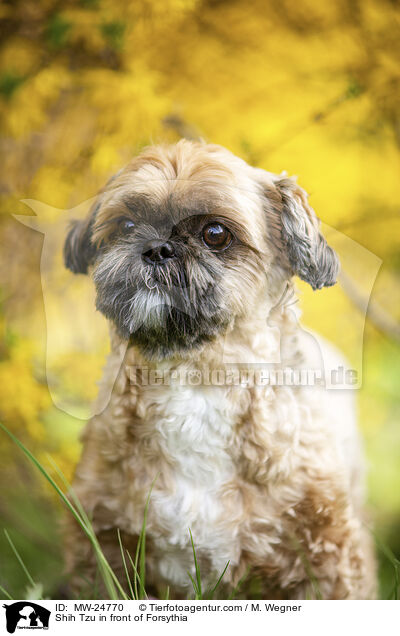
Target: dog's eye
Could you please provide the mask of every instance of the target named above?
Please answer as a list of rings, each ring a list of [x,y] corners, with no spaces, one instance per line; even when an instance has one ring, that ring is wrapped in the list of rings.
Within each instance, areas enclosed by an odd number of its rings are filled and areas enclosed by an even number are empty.
[[[204,243],[210,248],[216,250],[222,250],[227,248],[230,244],[233,238],[231,233],[225,226],[218,222],[214,222],[206,225],[203,229],[202,235]]]
[[[126,233],[132,231],[135,227],[135,223],[131,220],[127,218],[124,218],[119,221],[119,226],[120,230]]]

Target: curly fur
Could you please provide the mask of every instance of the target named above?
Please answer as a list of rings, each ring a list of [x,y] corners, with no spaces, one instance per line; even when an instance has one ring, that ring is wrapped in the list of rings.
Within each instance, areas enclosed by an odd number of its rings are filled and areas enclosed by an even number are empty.
[[[74,489],[91,518],[108,560],[123,580],[117,529],[121,531],[125,547],[133,553],[141,529],[146,498],[155,477],[147,520],[147,583],[156,595],[168,584],[173,598],[184,598],[191,592],[188,571],[193,573],[190,527],[205,585],[214,583],[229,560],[220,594],[228,596],[246,572],[264,598],[307,598],[318,594],[327,599],[370,598],[375,594],[375,568],[371,543],[362,522],[363,468],[352,403],[347,391],[329,391],[317,386],[195,385],[131,383],[132,368],[147,367],[178,372],[229,369],[238,371],[250,363],[263,364],[282,356],[273,368],[307,368],[309,348],[284,292],[295,273],[316,288],[335,283],[339,261],[318,232],[318,221],[303,192],[292,179],[257,170],[220,147],[183,141],[174,146],[147,148],[105,188],[81,236],[72,230],[73,243],[66,241],[66,264],[74,271],[92,270],[98,296],[98,308],[110,319],[112,351],[104,373],[103,389],[113,381],[122,350],[128,344],[107,408],[88,422],[83,437],[83,453],[75,474]],[[176,244],[182,248],[180,264],[166,267],[163,281],[133,258],[142,240],[139,228],[132,238],[113,235],[115,223],[125,208],[133,209],[144,239],[169,235],[178,226]],[[238,239],[228,255],[213,255],[198,244],[184,219],[211,214],[228,220]],[[78,527],[72,521],[66,528],[66,560],[76,586],[80,585],[79,573],[94,577],[95,560]],[[245,581],[240,593],[254,597],[254,588]],[[328,345],[323,345],[330,356],[337,356]]]

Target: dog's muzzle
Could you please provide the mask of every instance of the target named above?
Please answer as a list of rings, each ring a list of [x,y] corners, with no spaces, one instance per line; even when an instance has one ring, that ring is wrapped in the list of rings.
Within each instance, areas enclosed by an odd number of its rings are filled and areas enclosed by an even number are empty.
[[[150,241],[144,246],[142,254],[142,258],[145,263],[155,265],[162,265],[168,261],[176,256],[175,246],[169,241],[165,241],[155,239]]]

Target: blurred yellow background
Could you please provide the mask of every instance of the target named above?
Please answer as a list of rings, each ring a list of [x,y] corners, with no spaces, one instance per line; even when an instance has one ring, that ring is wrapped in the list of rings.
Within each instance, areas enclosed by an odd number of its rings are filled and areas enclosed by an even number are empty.
[[[362,336],[362,388],[357,391],[361,425],[368,453],[370,514],[380,540],[400,558],[400,467],[399,386],[400,213],[400,3],[396,0],[340,0],[330,3],[313,0],[132,0],[31,1],[17,0],[0,3],[0,115],[1,119],[0,314],[2,337],[0,348],[0,418],[48,467],[47,452],[70,479],[79,451],[78,435],[84,421],[76,417],[96,394],[96,386],[107,349],[105,326],[97,316],[90,329],[69,298],[74,298],[85,313],[93,310],[90,283],[63,270],[60,250],[65,228],[57,219],[94,196],[103,183],[146,144],[199,136],[225,146],[249,162],[270,171],[297,174],[318,216],[339,235],[347,237],[342,257],[345,272],[356,288],[338,286],[316,293],[299,283],[305,325],[320,331],[344,350],[351,362],[358,366]],[[1,433],[0,438],[0,480],[4,487],[0,504],[0,583],[14,598],[24,598],[26,582],[1,528],[7,528],[36,580],[42,581],[46,595],[56,597],[62,584],[60,544],[57,528],[61,510],[49,486],[32,470],[19,450]],[[387,557],[381,556],[381,594],[386,599],[393,595],[393,569]],[[31,215],[35,210],[39,222],[21,224],[12,215]],[[372,289],[367,321],[357,299],[368,301]],[[87,330],[82,342],[73,337]],[[51,249],[42,254],[46,240]],[[63,400],[69,408],[57,408]]]

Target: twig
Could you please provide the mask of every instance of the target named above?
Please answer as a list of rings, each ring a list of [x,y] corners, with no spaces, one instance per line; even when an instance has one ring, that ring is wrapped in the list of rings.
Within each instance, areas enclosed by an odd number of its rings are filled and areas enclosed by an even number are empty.
[[[342,271],[339,276],[339,280],[344,292],[358,309],[364,313],[367,307],[367,312],[366,317],[377,329],[387,336],[400,343],[400,324],[391,316],[378,304],[370,299],[362,293],[355,282],[346,274]]]
[[[195,127],[184,120],[180,115],[176,114],[170,114],[165,117],[162,121],[163,125],[167,128],[173,129],[180,137],[185,138],[189,140],[195,141],[199,141],[201,137],[199,133]]]

